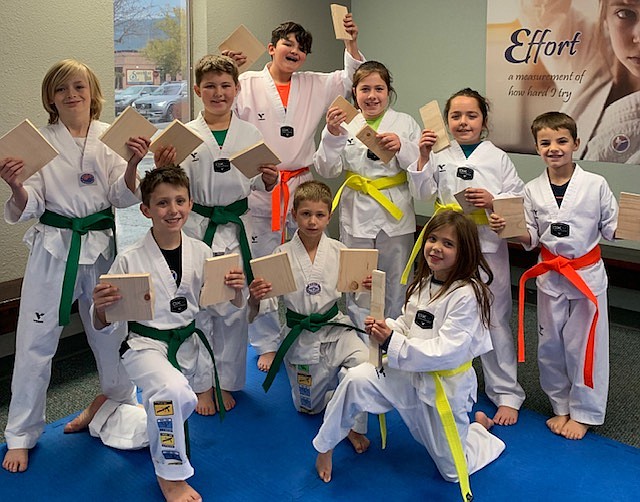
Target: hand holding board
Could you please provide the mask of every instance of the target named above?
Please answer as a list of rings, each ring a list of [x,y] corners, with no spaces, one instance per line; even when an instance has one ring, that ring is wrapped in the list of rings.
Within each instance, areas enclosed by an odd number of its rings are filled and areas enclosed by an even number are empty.
[[[248,178],[252,178],[257,175],[262,174],[258,166],[265,164],[279,164],[280,160],[276,154],[262,141],[261,141],[235,154],[228,160]]]
[[[22,160],[23,164],[22,170],[17,177],[17,181],[23,182],[38,171],[56,157],[59,153],[27,118],[25,120],[12,129],[0,138],[0,159],[11,157]]]
[[[117,287],[122,298],[116,303],[104,310],[107,322],[149,320],[153,319],[154,313],[154,294],[151,280],[150,273],[139,273],[137,274],[107,274],[101,275],[99,279],[101,284],[105,283]]]
[[[176,155],[175,164],[178,165],[183,162],[186,157],[195,150],[198,146],[204,142],[200,136],[180,122],[177,118],[167,127],[154,139],[148,149],[155,153],[160,147],[171,146],[175,147],[176,151]]]
[[[241,25],[218,46],[220,52],[227,51],[232,51],[241,52],[246,56],[246,60],[239,68],[240,73],[249,69],[262,55],[266,50],[265,46],[243,25]]]
[[[200,306],[205,307],[232,300],[235,298],[235,290],[225,284],[224,279],[226,274],[231,270],[239,267],[239,253],[232,253],[225,255],[219,256],[207,259],[204,265],[204,283],[199,300]]]
[[[395,155],[395,153],[386,149],[381,145],[376,132],[373,128],[366,124],[355,136],[372,151],[376,155],[386,164],[390,162]]]
[[[272,291],[267,294],[263,299],[279,296],[296,291],[298,289],[293,275],[289,259],[286,252],[281,252],[259,258],[253,259],[250,262],[253,273],[255,278],[261,278],[272,284]]]
[[[353,40],[353,37],[348,33],[344,27],[344,17],[348,14],[348,10],[346,6],[341,5],[337,4],[331,4],[330,6],[335,35],[337,40]]]
[[[345,112],[347,116],[345,123],[349,124],[354,117],[358,115],[359,111],[349,102],[342,96],[340,95],[329,105],[329,109],[335,107],[336,107]]]
[[[458,203],[461,207],[464,214],[469,214],[474,211],[478,209],[474,204],[466,200],[465,195],[465,188],[463,190],[455,194],[454,193],[454,197]]]
[[[341,292],[347,292],[352,293],[358,291],[368,291],[362,286],[362,282],[367,276],[372,275],[373,270],[376,269],[378,261],[378,249],[350,249],[344,248],[340,249],[339,270],[337,289]]]
[[[506,238],[515,237],[527,234],[523,201],[523,197],[504,198],[494,199],[493,204],[493,208],[494,212],[505,219],[506,225],[498,234],[502,239]]]
[[[151,138],[157,131],[156,127],[132,107],[128,106],[111,125],[111,126],[100,135],[99,139],[122,157],[125,161],[129,161],[132,157],[133,153],[125,143],[132,137],[138,137]]]
[[[423,122],[424,128],[434,131],[438,138],[432,148],[432,152],[436,153],[450,146],[447,130],[441,113],[437,101],[433,100],[422,107],[419,111]]]

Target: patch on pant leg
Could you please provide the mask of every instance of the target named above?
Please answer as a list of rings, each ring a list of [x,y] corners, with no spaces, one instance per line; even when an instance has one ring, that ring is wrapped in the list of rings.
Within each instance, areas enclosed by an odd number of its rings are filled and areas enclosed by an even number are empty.
[[[173,432],[173,423],[171,418],[168,418],[164,419],[157,419],[157,423],[158,429],[161,432]]]
[[[171,433],[160,433],[160,442],[162,447],[167,447],[174,448],[175,446],[175,438],[173,434]]]
[[[301,411],[306,412],[312,411],[311,393],[312,377],[309,372],[309,365],[298,365],[297,379]]]
[[[157,416],[169,416],[174,414],[173,405],[173,401],[156,401],[153,403],[154,409],[154,414]]]
[[[170,460],[171,462],[166,463],[169,465],[182,465],[182,460],[180,456],[179,452],[172,450],[162,450],[161,452],[165,460]]]

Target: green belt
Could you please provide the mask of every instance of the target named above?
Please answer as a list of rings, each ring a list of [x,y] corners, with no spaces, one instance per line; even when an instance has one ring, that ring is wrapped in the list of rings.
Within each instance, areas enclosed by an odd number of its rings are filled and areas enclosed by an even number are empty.
[[[62,288],[62,293],[59,308],[59,326],[69,325],[70,315],[78,269],[81,244],[81,236],[86,234],[90,231],[112,229],[115,237],[115,218],[111,208],[107,208],[84,218],[73,218],[62,216],[46,209],[39,220],[41,224],[57,228],[72,230],[72,236],[66,264]]]
[[[326,325],[339,326],[365,333],[365,331],[357,328],[349,324],[334,322],[328,322],[340,312],[336,303],[324,314],[320,314],[314,313],[308,316],[302,315],[288,309],[286,312],[286,323],[290,330],[280,346],[275,356],[270,369],[262,385],[266,393],[271,386],[286,353],[304,329],[312,332],[316,332]]]
[[[253,281],[254,278],[250,264],[251,257],[251,253],[244,225],[240,217],[246,213],[248,209],[248,198],[244,198],[226,206],[216,206],[210,207],[194,203],[192,210],[202,216],[209,219],[209,223],[202,240],[211,247],[218,225],[232,223],[236,224],[239,228],[238,237],[244,266],[244,270],[249,284]]]

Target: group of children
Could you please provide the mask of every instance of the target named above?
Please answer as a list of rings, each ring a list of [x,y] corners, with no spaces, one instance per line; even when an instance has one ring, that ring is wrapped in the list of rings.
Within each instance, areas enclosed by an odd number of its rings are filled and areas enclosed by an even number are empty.
[[[575,124],[569,116],[554,111],[537,118],[532,127],[536,147],[548,169],[525,187],[508,156],[486,139],[489,103],[475,91],[465,88],[448,99],[444,113],[453,141],[447,149],[434,154],[435,132],[421,129],[411,117],[388,107],[393,91],[391,75],[382,63],[364,61],[357,45],[358,30],[349,13],[343,24],[354,40],[345,41],[345,69],[328,74],[298,71],[311,49],[311,35],[295,22],[277,26],[268,49],[272,59],[262,71],[237,72],[242,53],[203,57],[196,66],[194,88],[205,110],[188,125],[206,140],[177,168],[173,146],[155,152],[156,167],[138,184],[135,167],[147,153],[150,138],[130,138],[131,158],[127,163],[96,138],[108,125],[98,122],[103,100],[96,77],[87,66],[69,59],[53,65],[43,81],[43,103],[51,123],[41,131],[61,154],[49,165],[21,184],[21,159],[0,159],[0,174],[13,191],[4,211],[8,223],[40,218],[25,238],[31,249],[23,284],[4,469],[21,472],[44,427],[44,406],[53,355],[72,300],[79,299],[79,312],[98,365],[102,394],[64,429],[67,433],[87,428],[105,443],[122,449],[149,446],[160,488],[167,500],[200,500],[200,495],[185,482],[194,473],[188,457],[187,419],[194,410],[205,415],[227,412],[236,405],[232,392],[244,388],[248,340],[258,350],[258,367],[272,376],[284,362],[297,411],[326,414],[315,441],[318,475],[328,483],[332,474],[331,450],[347,436],[358,453],[367,450],[366,412],[381,414],[395,407],[417,441],[425,446],[445,480],[460,481],[463,496],[470,494],[468,476],[497,458],[506,446],[487,429],[516,423],[525,395],[518,381],[513,337],[509,325],[512,302],[507,244],[497,235],[506,221],[493,211],[493,199],[524,195],[528,233],[518,238],[528,250],[542,245],[538,294],[541,385],[550,398],[555,415],[546,423],[553,432],[574,440],[583,437],[590,425],[603,424],[608,386],[608,332],[605,274],[598,248],[599,238],[614,239],[618,206],[603,177],[585,172],[571,160],[579,145]],[[338,309],[337,262],[344,247],[379,249],[379,268],[386,272],[385,320],[369,317],[367,295],[352,295],[347,300],[348,316]],[[107,271],[114,273],[150,272],[155,290],[155,318],[150,321],[108,324],[104,310],[121,299],[116,287],[97,281]],[[272,285],[251,273],[249,258],[286,251],[299,289],[284,296],[287,326],[280,328],[276,299],[264,300]],[[206,258],[234,252],[242,255],[242,266],[228,271],[224,281],[237,292],[232,301],[202,309],[198,304]],[[141,241],[115,257],[112,208],[140,203],[143,214],[152,220],[152,228]],[[328,106],[336,96],[350,94],[383,149],[395,154],[387,164],[358,140],[342,109]],[[260,167],[261,174],[249,180],[236,170],[228,157],[263,138],[283,162]],[[412,200],[435,197],[436,211],[417,243],[418,265],[408,288],[400,282],[411,255],[416,224]],[[481,356],[487,394],[498,410],[492,418],[479,411],[471,424],[468,415],[476,399],[477,379],[470,362]],[[323,177],[337,177],[345,170],[346,180],[334,202],[328,187],[310,176],[312,163]],[[366,338],[371,336],[387,353],[384,372],[369,365]],[[340,243],[323,233],[339,200]],[[478,210],[462,216],[454,195],[464,190],[466,200]],[[327,121],[317,151],[313,136],[322,117]],[[134,384],[142,389],[142,409],[136,405]]]

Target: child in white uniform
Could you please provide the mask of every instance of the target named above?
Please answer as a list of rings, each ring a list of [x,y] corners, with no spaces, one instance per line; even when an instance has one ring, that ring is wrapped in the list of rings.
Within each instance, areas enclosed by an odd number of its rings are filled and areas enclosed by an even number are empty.
[[[546,422],[550,430],[569,439],[582,439],[590,425],[599,425],[604,422],[609,380],[607,289],[608,280],[599,249],[600,237],[613,241],[617,223],[618,205],[605,179],[601,176],[583,170],[571,160],[579,145],[575,120],[563,113],[549,112],[536,117],[531,127],[538,151],[547,166],[543,174],[525,185],[525,211],[528,233],[518,238],[528,250],[542,245],[540,263],[521,279],[520,308],[522,308],[524,282],[530,277],[536,277],[539,333],[538,340],[538,360],[541,386],[549,398],[555,415]],[[560,263],[567,262],[566,267],[577,272],[576,278],[573,273],[544,263],[559,257]],[[504,220],[494,213],[491,217],[491,226],[498,232],[504,225]]]
[[[183,230],[187,235],[202,240],[212,248],[214,255],[237,253],[241,255],[246,274],[252,278],[249,263],[251,256],[248,237],[251,233],[251,222],[247,199],[254,190],[265,192],[272,190],[278,180],[278,171],[274,165],[261,166],[262,175],[249,179],[228,160],[234,154],[260,141],[263,137],[255,126],[238,118],[231,110],[239,90],[238,69],[234,61],[226,56],[206,55],[196,64],[194,92],[202,99],[204,110],[197,118],[187,124],[206,141],[181,163],[190,179],[195,207]],[[216,359],[226,411],[236,405],[231,392],[241,390],[245,385],[248,336],[246,304],[222,318],[211,314],[211,310],[203,310],[198,316],[198,325],[210,338]],[[211,389],[199,396],[197,412],[208,415],[216,413]],[[156,154],[156,159],[164,154],[160,149]]]
[[[195,328],[195,318],[200,309],[198,302],[203,281],[204,261],[212,256],[211,249],[205,244],[182,233],[182,228],[191,210],[192,202],[189,192],[189,180],[181,168],[165,167],[148,172],[141,184],[143,202],[140,209],[146,217],[152,219],[153,226],[144,238],[117,257],[109,273],[118,274],[150,272],[155,296],[153,321],[128,322],[129,333],[121,348],[122,361],[130,377],[142,390],[142,401],[146,411],[150,451],[159,485],[166,500],[200,500],[199,495],[185,482],[194,472],[187,454],[187,438],[184,423],[195,409],[197,398],[195,392],[203,392],[211,383],[209,379],[197,381],[196,376],[211,363],[207,351],[198,349],[205,336]],[[106,332],[101,335],[109,339],[109,332],[122,323],[107,324],[105,309],[121,300],[118,289],[107,283],[95,286],[93,316],[95,327]],[[244,300],[242,292],[245,282],[244,274],[238,268],[225,276],[225,283],[236,289],[235,304],[242,304]],[[228,304],[221,304],[219,314],[223,316]]]
[[[444,114],[454,140],[449,147],[435,154],[430,150],[437,139],[434,131],[424,130],[420,140],[420,156],[418,162],[408,168],[410,187],[417,199],[429,199],[436,194],[436,211],[442,206],[460,209],[454,195],[464,190],[466,200],[477,208],[471,215],[479,226],[478,230],[483,253],[494,275],[494,279],[490,286],[493,296],[490,332],[494,350],[481,356],[486,392],[488,397],[498,408],[493,420],[500,425],[510,425],[516,423],[519,409],[526,397],[517,380],[517,364],[510,324],[512,305],[510,272],[507,242],[496,235],[488,226],[487,211],[491,211],[493,198],[522,196],[524,186],[507,154],[482,137],[488,121],[488,104],[485,98],[475,91],[467,88],[455,93],[446,103]]]
[[[412,199],[407,182],[406,170],[418,155],[417,141],[420,135],[420,127],[412,117],[389,108],[389,95],[394,93],[391,76],[386,66],[374,61],[368,61],[360,66],[354,75],[352,92],[354,100],[367,123],[378,132],[377,136],[384,148],[396,154],[388,164],[384,163],[360,141],[355,136],[364,121],[352,121],[348,132],[344,127],[347,114],[336,107],[328,109],[326,118],[327,124],[322,134],[322,140],[314,157],[314,164],[321,177],[334,178],[346,170],[347,180],[336,196],[332,210],[340,202],[340,239],[349,248],[374,248],[379,250],[378,268],[386,273],[385,316],[394,318],[400,315],[406,286],[401,285],[401,274],[413,246],[416,223]],[[362,327],[367,311],[356,307],[353,294],[347,296],[347,308],[356,326]]]
[[[273,60],[260,71],[247,71],[240,76],[241,88],[236,101],[236,111],[239,117],[255,125],[263,135],[266,144],[272,148],[281,160],[279,183],[272,193],[252,192],[249,202],[253,222],[252,251],[256,258],[271,254],[276,247],[285,241],[286,231],[291,236],[295,230],[295,223],[290,216],[290,196],[299,184],[312,179],[309,169],[313,161],[316,130],[330,103],[339,95],[346,96],[350,92],[353,73],[365,58],[359,53],[357,41],[358,29],[349,13],[344,20],[344,28],[354,39],[345,41],[344,69],[328,73],[298,71],[311,51],[312,35],[300,25],[293,22],[282,23],[274,29],[268,51]],[[278,346],[278,316],[264,316],[250,327],[249,335],[252,344],[259,354],[258,367],[264,371],[268,371]],[[230,53],[237,61],[241,61],[241,54]]]
[[[312,444],[319,453],[316,464],[319,476],[326,482],[330,481],[332,473],[332,450],[346,435],[357,413],[364,411],[378,414],[397,409],[415,439],[425,447],[446,481],[460,481],[464,497],[469,497],[468,475],[482,468],[497,458],[505,447],[503,442],[487,431],[494,423],[483,412],[476,412],[476,422],[470,424],[468,415],[476,399],[477,379],[471,361],[476,357],[491,350],[489,331],[491,293],[481,278],[481,272],[491,280],[491,273],[481,251],[475,223],[455,211],[443,211],[432,218],[426,226],[424,249],[419,261],[417,275],[408,288],[403,313],[398,319],[366,319],[367,332],[387,351],[384,373],[380,373],[370,364],[366,363],[347,371],[326,409],[323,423]],[[439,414],[441,408],[436,401],[444,396],[452,410],[444,423]],[[464,454],[460,458],[452,453],[452,445]],[[458,433],[446,434],[446,426]]]
[[[331,215],[331,191],[323,182],[309,181],[299,186],[295,193],[292,212],[298,228],[291,241],[277,248],[276,252],[287,252],[299,290],[282,296],[287,312],[287,326],[282,328],[283,342],[276,356],[263,386],[267,391],[284,358],[294,403],[297,410],[304,413],[315,414],[322,412],[338,383],[338,375],[341,369],[357,366],[368,359],[368,348],[353,328],[348,316],[338,311],[337,302],[342,294],[337,290],[339,253],[345,245],[323,234]],[[260,301],[271,289],[271,284],[257,276],[250,285],[250,307],[252,315],[263,315],[277,309],[277,298]],[[360,416],[358,424],[348,435],[357,452],[365,451],[370,441],[363,435],[366,431],[366,414]],[[309,321],[314,329],[299,329]]]
[[[17,179],[23,167],[22,159],[0,159],[0,175],[11,188],[12,196],[5,205],[5,220],[11,224],[40,218],[27,232],[24,239],[30,249],[22,290],[16,338],[15,362],[12,385],[12,397],[5,434],[8,448],[2,467],[12,472],[21,472],[27,469],[29,451],[36,443],[45,425],[45,402],[52,361],[63,326],[68,323],[72,303],[77,298],[80,317],[96,360],[102,393],[118,402],[135,404],[135,391],[119,362],[118,351],[120,340],[100,336],[93,328],[89,318],[92,291],[100,275],[108,270],[114,255],[114,217],[111,207],[127,207],[138,202],[136,166],[148,151],[149,138],[132,138],[127,142],[132,154],[128,163],[97,139],[109,125],[99,121],[103,100],[100,84],[92,70],[80,62],[71,59],[58,62],[49,69],[42,83],[43,106],[49,114],[49,125],[39,130],[60,154],[22,184]],[[74,421],[65,428],[66,433],[86,427],[86,422]]]

